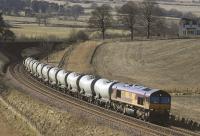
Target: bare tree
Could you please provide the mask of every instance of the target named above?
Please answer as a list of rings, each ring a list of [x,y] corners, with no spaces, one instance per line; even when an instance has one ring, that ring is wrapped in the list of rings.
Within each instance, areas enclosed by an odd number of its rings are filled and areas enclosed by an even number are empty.
[[[168,28],[168,24],[166,22],[165,18],[157,18],[152,27],[153,30],[152,33],[157,36],[164,36],[164,38],[167,34]]]
[[[105,32],[109,26],[111,26],[112,19],[111,12],[111,7],[109,5],[105,5],[105,4],[103,5],[99,7],[98,7],[93,11],[88,23],[90,24],[88,25],[92,28],[98,28],[98,31],[99,29],[102,33],[102,37],[104,41],[105,37]]]
[[[141,5],[141,8],[142,12],[141,12],[144,18],[144,22],[146,27],[147,35],[148,40],[150,37],[150,32],[153,20],[154,19],[156,19],[152,16],[154,15],[154,10],[156,6],[155,7],[155,3],[154,0],[144,0]]]
[[[14,33],[9,29],[11,27],[4,21],[3,16],[3,15],[0,11],[0,41],[14,41],[16,37]]]
[[[134,30],[136,22],[136,18],[139,12],[138,6],[133,2],[131,1],[129,2],[128,2],[124,5],[118,10],[119,16],[119,22],[121,22],[123,26],[127,27],[130,30],[131,34],[131,40],[133,40]]]
[[[38,13],[36,17],[36,21],[40,27],[41,24],[44,24],[46,27],[48,23],[48,18],[50,17],[46,14],[39,13],[39,15]]]
[[[90,8],[94,9],[98,7],[98,4],[95,2],[93,2],[90,7]]]

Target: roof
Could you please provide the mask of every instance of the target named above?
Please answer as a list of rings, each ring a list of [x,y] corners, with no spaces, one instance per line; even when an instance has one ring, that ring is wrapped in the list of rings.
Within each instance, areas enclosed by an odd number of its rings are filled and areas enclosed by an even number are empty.
[[[189,18],[181,18],[181,22],[182,21],[186,24],[190,24],[190,22],[193,22],[191,23],[195,25],[198,24],[200,21],[200,19],[198,18],[193,18],[195,19]]]
[[[135,93],[140,95],[147,96],[147,97],[151,95],[153,93],[159,91],[159,89],[153,89],[146,87],[134,84],[119,83],[115,84],[114,84],[112,88],[122,90],[126,90],[124,91]]]

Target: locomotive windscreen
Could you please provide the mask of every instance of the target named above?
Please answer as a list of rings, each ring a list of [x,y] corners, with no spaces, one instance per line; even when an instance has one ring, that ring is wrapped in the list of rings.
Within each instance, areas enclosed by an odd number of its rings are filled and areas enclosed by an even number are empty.
[[[160,103],[163,104],[169,104],[170,102],[170,97],[160,97]]]
[[[159,104],[169,104],[170,102],[170,97],[152,97],[151,96],[150,103]]]

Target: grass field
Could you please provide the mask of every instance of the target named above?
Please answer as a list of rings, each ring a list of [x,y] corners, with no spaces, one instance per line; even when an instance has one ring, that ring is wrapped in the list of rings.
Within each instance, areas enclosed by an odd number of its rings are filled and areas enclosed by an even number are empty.
[[[67,59],[65,64],[64,67],[66,70],[71,71],[76,71],[76,72],[92,74],[94,73],[94,70],[90,62],[91,62],[91,60],[93,53],[96,48],[101,42],[89,41],[87,42],[85,42],[80,44],[75,47],[71,53],[69,57],[69,59]]]
[[[11,29],[17,36],[17,37],[21,38],[19,37],[37,38],[49,38],[50,40],[55,39],[64,39],[69,37],[69,34],[73,32],[74,31],[82,30],[79,28],[74,28],[58,27],[53,27],[39,26],[36,24],[25,24],[27,25],[23,24],[25,25],[19,25],[19,27],[17,28],[11,28]]]
[[[166,90],[172,93],[200,93],[200,84],[199,86],[200,78],[200,64],[200,39],[176,39],[172,40],[159,40],[143,41],[127,42],[107,41],[107,43],[100,46],[97,49],[94,55],[92,55],[96,48],[99,44],[99,42],[88,42],[82,43],[75,48],[71,53],[69,58],[66,62],[65,69],[85,73],[93,73],[112,80],[116,80],[120,81],[125,82],[144,85],[153,88],[157,88],[161,89]],[[63,56],[54,54],[51,57],[52,61],[57,60]],[[92,59],[92,65],[90,64]]]
[[[79,30],[81,30],[84,28],[76,28],[62,27],[58,25],[61,25],[81,25],[85,25],[87,24],[83,22],[79,22],[75,23],[74,21],[64,21],[56,19],[50,19],[48,23],[51,25],[57,25],[56,27],[40,25],[42,26],[40,26],[36,23],[36,19],[31,17],[20,17],[8,16],[4,16],[4,18],[7,22],[11,24],[12,26],[11,30],[16,34],[17,38],[35,38],[52,39],[50,40],[57,39],[64,39],[68,38],[69,34],[73,32],[75,32]]]
[[[199,106],[200,108],[200,97],[199,95],[197,96],[178,96],[172,97],[172,105],[171,110],[174,115],[178,115],[185,118],[192,119],[199,122],[200,124],[200,111]]]
[[[200,84],[199,86],[200,79],[199,74],[200,76],[200,39],[187,39],[185,40],[164,40],[146,41],[124,42],[111,42],[100,47],[97,51],[93,60],[97,74],[107,78],[127,82],[145,85],[145,86],[167,90],[170,92],[180,92],[189,93],[196,92],[200,93]]]

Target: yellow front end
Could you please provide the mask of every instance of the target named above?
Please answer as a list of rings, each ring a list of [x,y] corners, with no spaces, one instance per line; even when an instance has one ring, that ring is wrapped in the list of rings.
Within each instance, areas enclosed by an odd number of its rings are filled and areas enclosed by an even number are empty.
[[[150,103],[149,108],[151,110],[161,111],[166,110],[166,111],[170,110],[171,104],[154,104]]]

